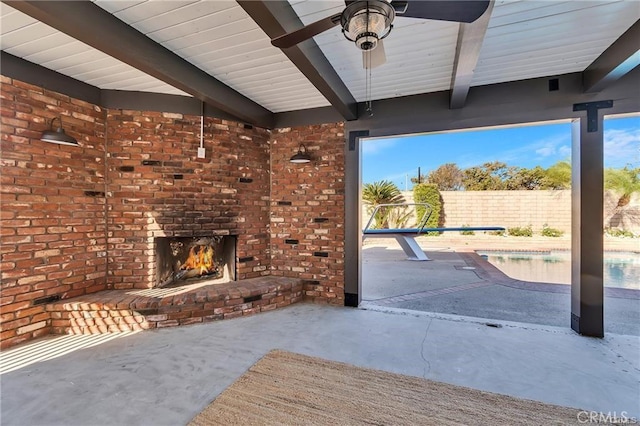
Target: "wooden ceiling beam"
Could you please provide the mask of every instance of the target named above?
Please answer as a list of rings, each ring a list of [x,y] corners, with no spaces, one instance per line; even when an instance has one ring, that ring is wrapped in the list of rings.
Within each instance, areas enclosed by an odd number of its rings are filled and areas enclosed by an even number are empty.
[[[340,114],[347,121],[358,119],[357,102],[337,73],[313,39],[310,39],[295,46],[281,50]],[[237,0],[240,5],[271,39],[282,35],[290,31],[300,29],[303,25],[296,13],[291,7],[287,0]]]
[[[590,93],[601,91],[636,67],[640,64],[640,20],[638,20],[593,62],[583,71],[583,85],[585,92]]]
[[[471,23],[461,23],[459,30],[452,77],[450,99],[450,109],[456,109],[464,107],[468,94],[490,19],[494,4],[493,0],[489,4],[485,12],[475,21]]]
[[[202,101],[235,117],[240,121],[266,128],[272,128],[275,114],[226,85],[151,39],[90,1],[24,1],[2,0],[8,5],[44,23],[139,70],[187,93]]]

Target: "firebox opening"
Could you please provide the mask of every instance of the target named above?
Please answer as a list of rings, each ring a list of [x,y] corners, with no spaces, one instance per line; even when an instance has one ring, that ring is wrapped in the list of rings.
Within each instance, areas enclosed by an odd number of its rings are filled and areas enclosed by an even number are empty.
[[[234,281],[236,277],[235,252],[236,244],[236,237],[227,235],[223,236],[214,236],[182,237],[159,237],[155,239],[156,269],[156,288],[179,286],[206,280],[213,284]]]

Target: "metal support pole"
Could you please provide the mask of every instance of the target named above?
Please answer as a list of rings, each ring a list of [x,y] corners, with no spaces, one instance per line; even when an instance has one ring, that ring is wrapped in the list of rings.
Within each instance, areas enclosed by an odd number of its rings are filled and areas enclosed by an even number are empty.
[[[576,119],[572,125],[572,266],[571,297],[571,329],[583,335],[597,337],[604,337],[604,320],[603,316],[604,294],[603,271],[603,193],[604,189],[603,168],[603,117],[597,113],[599,109],[613,107],[613,101],[603,101],[578,104],[573,105],[574,111],[587,111],[587,119]]]
[[[345,150],[345,288],[345,306],[357,307],[361,300],[361,247],[362,231],[360,203],[361,197],[361,175],[360,138],[370,135],[366,129],[348,132]]]

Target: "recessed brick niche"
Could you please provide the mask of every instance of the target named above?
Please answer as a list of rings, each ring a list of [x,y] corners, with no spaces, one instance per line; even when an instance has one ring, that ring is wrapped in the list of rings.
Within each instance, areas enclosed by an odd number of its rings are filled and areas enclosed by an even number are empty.
[[[270,131],[230,121],[206,117],[204,124],[205,159],[197,158],[201,117],[176,113],[105,108],[17,80],[1,77],[2,114],[1,189],[0,209],[2,245],[1,347],[6,347],[52,332],[111,332],[133,322],[142,328],[176,325],[251,314],[280,307],[303,299],[321,303],[343,304],[344,188],[344,136],[342,123]],[[220,278],[204,277],[202,281],[159,287],[157,243],[163,239],[189,241],[218,236],[228,237],[235,250],[232,263],[236,281],[213,283]],[[79,140],[80,148],[40,142],[39,137],[55,116],[60,116],[66,132]],[[302,141],[315,159],[305,166],[287,162]],[[129,319],[106,320],[118,311],[131,313],[112,317]]]

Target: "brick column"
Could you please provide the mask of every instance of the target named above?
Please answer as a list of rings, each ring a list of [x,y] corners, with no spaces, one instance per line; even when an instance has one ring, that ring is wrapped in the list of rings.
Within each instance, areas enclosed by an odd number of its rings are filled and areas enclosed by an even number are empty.
[[[271,235],[272,275],[303,278],[305,282],[305,297],[319,303],[344,304],[344,134],[342,123],[275,129],[271,139]],[[312,162],[305,164],[289,163],[290,157],[296,153],[301,142],[312,157]]]

